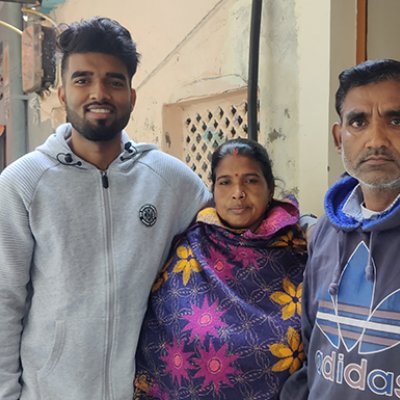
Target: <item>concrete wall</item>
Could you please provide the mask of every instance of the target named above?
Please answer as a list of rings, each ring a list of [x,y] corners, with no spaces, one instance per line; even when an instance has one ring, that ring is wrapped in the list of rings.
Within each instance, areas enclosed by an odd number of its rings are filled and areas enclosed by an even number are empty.
[[[259,78],[260,96],[260,142],[266,146],[272,158],[279,192],[284,193],[291,192],[298,196],[304,212],[321,213],[323,196],[329,184],[340,173],[341,165],[330,138],[330,126],[334,119],[332,95],[338,70],[353,63],[355,51],[355,0],[263,0]],[[135,140],[153,142],[163,147],[163,109],[165,105],[214,95],[245,87],[247,83],[251,0],[172,0],[130,1],[128,13],[124,1],[103,2],[68,0],[51,15],[58,22],[69,22],[94,15],[105,15],[117,19],[131,31],[142,54],[142,61],[133,82],[138,94],[137,103],[127,130]],[[45,139],[51,121],[55,127],[63,117],[54,93],[42,103],[41,113],[46,129],[36,133],[29,143],[32,148]]]
[[[128,28],[137,44],[138,50],[142,55],[141,62],[132,84],[137,90],[137,102],[127,129],[130,135],[138,141],[147,141],[159,144],[162,130],[162,105],[171,101],[173,97],[186,96],[191,92],[190,86],[195,86],[195,82],[215,78],[220,74],[220,59],[225,56],[218,49],[225,49],[228,38],[224,40],[226,21],[226,14],[223,19],[219,11],[222,7],[225,12],[234,13],[236,1],[214,0],[171,0],[167,2],[163,0],[153,0],[146,2],[139,0],[131,0],[127,11],[127,2],[123,0],[114,0],[113,2],[81,1],[68,0],[51,15],[58,22],[70,22],[95,15],[107,16],[115,19]],[[43,104],[44,111],[48,116],[59,115],[58,103],[53,96]],[[214,15],[220,16],[216,21]]]
[[[330,132],[330,127],[336,119],[334,107],[334,96],[337,86],[337,75],[342,69],[353,65],[355,61],[356,9],[356,0],[284,0],[278,1],[264,1],[261,72],[260,76],[261,122],[262,138],[273,158],[275,175],[281,179],[278,184],[284,192],[291,192],[297,194],[303,212],[313,212],[319,215],[323,210],[323,198],[327,188],[335,180],[342,171],[342,165],[334,147]]]
[[[355,64],[356,0],[263,0],[260,52],[259,87],[260,111],[260,142],[266,146],[272,157],[275,175],[279,178],[278,187],[284,192],[294,193],[298,196],[303,212],[322,213],[324,192],[343,170],[331,138],[330,128],[336,117],[334,109],[334,96],[337,86],[337,75],[342,69]],[[94,15],[108,16],[117,19],[130,30],[142,55],[142,61],[133,82],[138,94],[137,103],[127,130],[134,139],[156,143],[163,148],[163,109],[165,105],[196,100],[246,87],[249,49],[250,0],[151,0],[144,2],[140,0],[104,2],[92,0],[68,0],[50,14],[57,23],[67,23]],[[40,101],[37,96],[31,96],[28,103],[28,120],[31,127],[28,143],[29,151],[45,140],[52,128],[65,118],[53,90],[51,95]],[[371,24],[381,25],[389,16],[381,17],[382,10],[377,11],[379,0],[370,0],[374,11],[370,12]],[[383,48],[381,38],[378,46],[371,43],[370,52]],[[395,7],[399,0],[385,0],[385,4]],[[375,37],[380,29],[371,27]]]
[[[367,54],[369,59],[384,58],[389,58],[400,59],[400,48],[399,44],[400,28],[398,19],[400,12],[400,1],[396,0],[368,0],[368,37]]]

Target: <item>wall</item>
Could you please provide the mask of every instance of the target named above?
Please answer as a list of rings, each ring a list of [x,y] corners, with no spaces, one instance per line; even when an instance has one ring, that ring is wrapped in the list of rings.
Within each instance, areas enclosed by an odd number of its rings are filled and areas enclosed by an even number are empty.
[[[298,196],[300,192],[299,183],[299,93],[300,83],[299,78],[298,31],[296,11],[296,2],[292,0],[282,0],[278,2],[273,0],[263,1],[262,40],[260,50],[260,122],[261,130],[259,140],[265,144],[273,161],[273,170],[277,180],[277,193],[282,196],[289,192]]]
[[[171,101],[170,96],[180,88],[188,85],[188,80],[201,79],[205,76],[209,78],[208,69],[220,61],[211,48],[221,37],[216,38],[214,30],[221,31],[225,24],[213,26],[207,31],[210,26],[207,21],[220,7],[230,1],[220,0],[170,0],[166,2],[162,0],[153,0],[146,2],[135,0],[129,1],[129,13],[126,1],[118,0],[111,2],[85,1],[68,0],[51,14],[57,22],[70,22],[95,15],[107,16],[115,19],[128,28],[137,44],[138,50],[142,55],[140,65],[132,83],[137,91],[137,102],[127,129],[130,135],[138,141],[147,141],[159,144],[162,130],[162,107],[164,103]],[[60,117],[57,98],[54,94],[42,104],[43,115],[55,120],[53,125],[57,125]],[[192,43],[187,49],[187,43],[202,29],[205,40],[196,49]],[[184,60],[180,61],[182,51],[185,51]],[[223,41],[219,47],[225,46]]]
[[[400,2],[397,0],[385,0],[383,3],[382,0],[368,0],[368,25],[367,48],[367,54],[369,59],[388,58],[400,59],[400,49],[399,45],[400,27],[399,23],[400,7]]]
[[[283,191],[297,194],[304,212],[323,213],[322,201],[329,184],[341,173],[342,167],[330,136],[330,126],[336,118],[333,103],[333,96],[336,89],[338,71],[355,63],[355,0],[264,0],[261,31],[259,85],[260,93],[260,142],[266,146],[272,157],[279,188]],[[142,61],[133,82],[138,94],[137,103],[127,130],[135,140],[157,143],[164,149],[166,143],[163,122],[163,110],[165,106],[200,100],[208,96],[218,95],[246,88],[249,45],[251,0],[153,0],[146,2],[138,0],[109,2],[68,0],[50,14],[55,21],[67,23],[94,15],[105,15],[118,20],[132,32],[142,56]],[[45,140],[51,130],[64,118],[54,89],[51,95],[40,101],[37,96],[29,96],[28,118],[31,128],[28,142],[29,151]]]

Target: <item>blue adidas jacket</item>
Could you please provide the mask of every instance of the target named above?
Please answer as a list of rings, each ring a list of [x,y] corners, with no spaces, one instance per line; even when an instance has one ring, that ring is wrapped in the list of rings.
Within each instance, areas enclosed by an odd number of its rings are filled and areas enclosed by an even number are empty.
[[[307,363],[287,381],[281,393],[280,399],[313,400],[395,399],[400,398],[400,268],[398,262],[400,255],[400,199],[396,200],[388,210],[368,220],[351,217],[343,212],[343,208],[358,183],[354,178],[346,177],[337,183],[328,191],[325,201],[326,214],[315,227],[305,274],[302,303],[302,331],[308,357]]]

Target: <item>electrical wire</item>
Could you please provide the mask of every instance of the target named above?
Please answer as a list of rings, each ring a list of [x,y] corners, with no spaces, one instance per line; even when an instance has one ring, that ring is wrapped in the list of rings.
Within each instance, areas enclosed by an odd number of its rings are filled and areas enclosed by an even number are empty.
[[[0,20],[0,25],[5,27],[19,34],[20,35],[22,35],[23,32],[21,30],[10,24],[5,22],[5,21]]]

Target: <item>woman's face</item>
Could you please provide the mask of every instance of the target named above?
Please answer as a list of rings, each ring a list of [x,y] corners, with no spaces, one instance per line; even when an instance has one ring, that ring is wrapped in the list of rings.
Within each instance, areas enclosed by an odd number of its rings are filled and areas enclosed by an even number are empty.
[[[214,188],[214,198],[217,213],[227,226],[239,229],[248,229],[255,231],[263,219],[266,210],[273,194],[270,190],[263,174],[260,164],[256,161],[248,157],[239,155],[226,155],[219,163],[216,169],[216,178]]]

